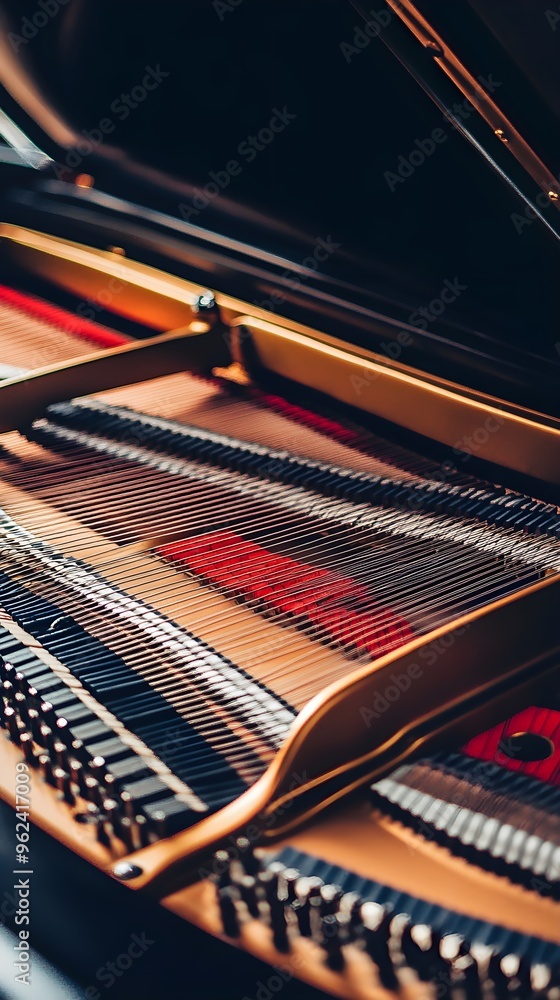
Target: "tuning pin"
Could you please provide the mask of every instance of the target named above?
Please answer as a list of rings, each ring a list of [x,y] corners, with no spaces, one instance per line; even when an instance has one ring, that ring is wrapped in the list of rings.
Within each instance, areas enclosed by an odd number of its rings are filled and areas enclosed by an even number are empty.
[[[138,833],[141,847],[148,846],[151,842],[149,824],[147,818],[141,814],[137,814],[136,819]]]
[[[321,916],[325,917],[338,911],[343,892],[338,886],[331,884],[326,884],[321,887],[320,892],[320,908]]]
[[[265,870],[258,873],[257,880],[259,885],[263,890],[266,901],[271,907],[275,905],[279,902],[278,892],[279,888],[279,879],[284,870],[284,866],[281,863],[275,862],[268,866]]]
[[[38,765],[38,761],[35,753],[32,734],[27,730],[20,735],[20,744],[23,751],[26,762],[35,769]]]
[[[104,757],[99,755],[92,758],[88,763],[88,770],[100,783],[104,782],[106,771],[106,762]]]
[[[361,908],[363,901],[360,895],[355,892],[348,892],[343,894],[340,901],[339,908],[341,914],[348,915],[349,920],[348,929],[348,933],[350,938],[354,937],[357,931],[361,929],[362,923]]]
[[[99,813],[96,816],[96,833],[97,841],[105,847],[109,847],[111,843],[111,830],[106,818],[103,814]]]
[[[269,910],[270,924],[272,928],[274,944],[278,951],[285,952],[289,950],[289,942],[287,932],[287,923],[285,906],[286,898],[286,888],[283,882],[285,867],[281,862],[272,862],[265,871],[258,873],[257,882],[264,894]]]
[[[345,959],[342,948],[348,939],[347,934],[349,919],[346,915],[330,913],[322,917],[321,932],[321,941],[322,947],[327,951],[327,964],[334,971],[341,972],[345,964]]]
[[[57,739],[64,742],[70,749],[72,742],[72,735],[70,730],[68,721],[62,717],[58,717],[54,723],[53,728]],[[53,717],[54,719],[54,712]]]
[[[67,769],[68,765],[68,758],[67,747],[65,743],[58,739],[55,739],[53,743],[53,758],[60,767]]]
[[[531,967],[523,958],[514,954],[509,954],[504,956],[494,955],[489,964],[489,971],[494,984],[496,995],[501,1000],[502,996],[519,1000],[528,996],[532,996]]]
[[[537,963],[532,967],[531,974],[531,996],[536,1000],[546,1000],[551,995],[551,991],[555,989],[559,995],[560,976],[557,974],[553,977],[551,968],[541,963]]]
[[[257,881],[253,875],[244,875],[237,884],[242,898],[246,905],[249,913],[254,919],[258,918],[260,914],[256,891],[257,887]]]
[[[303,937],[311,937],[313,932],[311,921],[311,899],[315,898],[319,893],[323,883],[321,879],[317,877],[304,877],[299,878],[295,884],[296,899],[292,905],[292,908],[296,915],[299,931]]]
[[[21,732],[19,725],[17,713],[13,707],[10,705],[5,708],[4,716],[10,739],[14,744],[19,745]]]
[[[459,991],[463,991],[466,1000],[481,1000],[482,995],[481,990],[480,972],[478,964],[475,958],[470,954],[461,955],[454,964],[454,970],[457,976],[457,983]]]
[[[2,724],[4,728],[8,728],[8,719],[9,717],[8,708],[13,708],[12,701],[13,693],[12,684],[8,681],[3,682],[0,694],[0,703],[2,706]]]
[[[112,825],[117,821],[119,806],[118,800],[108,797],[103,800],[102,807],[102,813]]]
[[[291,908],[296,917],[299,934],[303,937],[311,937],[311,930],[309,916],[309,909],[306,900],[296,899],[292,904]]]
[[[103,813],[108,816],[111,824],[112,832],[115,836],[126,844],[127,838],[127,832],[122,830],[122,825],[124,818],[122,815],[121,805],[118,799],[110,799],[108,808],[106,805],[104,800],[103,809]]]
[[[68,765],[73,782],[78,786],[80,796],[86,798],[86,789],[85,780],[86,776],[83,764],[76,757],[70,756],[68,760]]]
[[[446,944],[447,954],[443,957],[440,951],[441,936],[428,925],[421,924],[413,925],[408,921],[402,927],[400,944],[401,950],[408,965],[418,973],[420,979],[424,981],[432,980],[441,983],[442,995],[445,995],[446,984],[451,982],[450,972],[452,961],[458,954],[461,941],[454,934],[453,939]]]
[[[505,1000],[509,995],[509,978],[504,971],[501,963],[505,960],[503,955],[495,951],[490,958],[488,965],[488,974],[493,983],[494,991],[497,1000]]]
[[[73,792],[69,773],[63,768],[57,765],[53,770],[53,777],[59,790],[62,792],[64,800],[70,805],[75,805],[75,797]]]
[[[389,948],[390,927],[393,917],[392,910],[377,903],[371,902],[364,902],[360,909],[363,927],[362,934],[366,952],[377,967],[382,985],[391,990],[396,990],[398,984]]]
[[[300,872],[294,868],[287,868],[283,871],[281,893],[287,903],[292,904],[296,899],[296,886],[297,882],[300,877]]]
[[[29,726],[35,742],[40,744],[42,739],[40,730],[41,724],[41,719],[39,711],[34,707],[29,707],[28,714]]]
[[[247,875],[255,875],[259,872],[261,865],[259,858],[255,854],[251,841],[247,837],[241,836],[235,839],[235,845],[239,854],[239,860],[244,870]]]
[[[15,671],[13,678],[13,682],[15,690],[17,694],[21,694],[24,698],[27,693],[29,686],[24,675],[19,672],[20,671]]]
[[[231,885],[231,860],[227,850],[221,849],[214,853],[214,869],[216,873],[214,878],[219,889]]]
[[[40,725],[40,736],[39,743],[46,748],[49,754],[52,754],[54,743],[54,735],[50,726],[42,722]]]
[[[109,847],[111,842],[114,831],[113,817],[116,813],[118,809],[118,804],[116,800],[108,798],[103,800],[101,810],[96,810],[95,816],[96,822],[96,830],[97,840],[104,846]]]
[[[56,787],[56,782],[54,778],[51,758],[48,753],[41,753],[39,756],[39,762],[45,781],[54,787]]]
[[[290,951],[286,913],[285,907],[282,901],[276,900],[275,904],[271,908],[271,923],[273,934],[273,942],[277,951],[284,953]]]
[[[516,977],[519,984],[520,994],[523,996],[530,996],[532,987],[531,982],[531,965],[526,958],[520,955]]]
[[[29,710],[25,695],[19,691],[14,694],[13,705],[17,712],[25,728],[29,726],[29,719],[28,712]]]
[[[218,889],[218,899],[224,932],[228,937],[235,938],[239,936],[240,931],[238,917],[238,910],[237,906],[239,899],[239,892],[234,886],[225,886]]]
[[[100,785],[96,778],[92,774],[87,774],[84,783],[84,788],[85,798],[92,802],[100,808],[102,805],[103,793]]]
[[[131,853],[134,849],[134,846],[132,828],[133,824],[131,819],[127,816],[123,816],[119,816],[118,831],[117,835],[124,843],[127,848]]]

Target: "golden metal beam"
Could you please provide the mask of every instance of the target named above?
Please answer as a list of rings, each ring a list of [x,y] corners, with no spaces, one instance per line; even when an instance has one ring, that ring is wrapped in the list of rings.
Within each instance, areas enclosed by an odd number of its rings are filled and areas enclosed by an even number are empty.
[[[474,454],[478,458],[555,485],[560,485],[560,420],[428,374],[337,339],[213,290],[222,320],[234,332],[231,343],[234,359],[251,369],[253,363],[370,414],[386,419],[467,455]],[[193,319],[193,307],[201,286],[110,252],[91,248],[15,226],[0,223],[0,241],[3,251],[20,266],[78,295],[97,300],[112,284],[111,310],[160,331],[185,326]],[[78,386],[79,366],[67,365],[59,370],[56,399],[67,398],[141,380],[124,355],[104,369],[100,352],[97,356],[100,375]],[[190,368],[202,361],[210,367],[226,366],[231,359],[222,335],[207,340],[203,349],[201,335],[182,353],[179,345],[172,360],[173,346],[164,346],[160,370],[154,365],[145,378]],[[17,426],[8,413],[15,406],[21,422],[28,410],[35,415],[44,403],[39,372],[18,404],[14,381],[0,384],[0,426]],[[102,384],[101,371],[111,372],[111,384]],[[158,341],[150,340],[156,350],[151,359],[157,358]]]
[[[194,320],[188,328],[159,335],[147,340],[96,352],[77,360],[35,370],[28,374],[6,380],[0,384],[0,433],[26,426],[43,413],[46,407],[56,402],[136,383],[186,370],[209,371],[221,356],[224,363],[228,356],[226,343],[219,327],[214,329],[204,322]]]

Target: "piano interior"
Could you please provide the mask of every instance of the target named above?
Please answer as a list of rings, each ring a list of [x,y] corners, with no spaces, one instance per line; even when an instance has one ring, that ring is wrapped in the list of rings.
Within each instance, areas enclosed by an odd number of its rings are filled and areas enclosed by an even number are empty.
[[[248,243],[231,251],[231,237],[194,233],[179,267],[175,218],[155,254],[163,223],[119,194],[119,243],[106,243],[103,214],[118,203],[82,168],[61,179],[50,172],[31,196],[11,193],[0,233],[0,797],[16,810],[17,876],[24,875],[33,857],[40,830],[69,857],[99,874],[97,905],[108,921],[87,972],[83,953],[65,968],[88,1000],[103,996],[91,977],[118,924],[135,929],[135,906],[155,929],[172,915],[177,944],[195,965],[194,926],[211,940],[217,966],[233,949],[260,961],[255,998],[378,1000],[557,1000],[560,996],[560,729],[558,596],[560,592],[560,446],[556,359],[545,362],[552,330],[538,320],[533,346],[505,336],[502,303],[490,303],[500,335],[451,324],[404,355],[418,328],[365,307],[349,277],[294,287],[271,235],[263,252]],[[431,54],[529,175],[555,204],[558,188],[538,157],[457,57],[434,40],[436,26],[453,37],[447,15],[429,3],[431,27],[411,3],[382,5]],[[394,24],[385,41],[440,106],[448,96],[414,60]],[[120,997],[153,998],[160,973],[155,958],[146,978],[123,967]],[[59,879],[81,940],[91,932],[86,907],[72,908],[89,875]],[[192,999],[240,1000],[242,990],[224,974],[218,992],[194,982]],[[528,190],[514,171],[505,181],[530,204]],[[281,298],[252,299],[246,288],[275,288]],[[34,947],[48,952],[44,914]],[[453,352],[464,333],[468,362]],[[341,324],[343,294],[354,326]],[[65,223],[52,222],[51,196]],[[436,359],[421,365],[427,343]],[[220,245],[213,258],[204,240]]]
[[[479,613],[554,583],[560,563],[557,506],[472,474],[450,449],[436,457],[374,418],[362,417],[309,390],[308,400],[290,384],[259,385],[234,366],[198,375],[184,371],[49,406],[44,415],[2,438],[2,635],[3,725],[14,749],[56,794],[42,820],[82,854],[125,874],[146,853],[243,801],[288,747],[299,715],[310,717],[359,670],[389,660],[393,667],[349,720],[343,711],[340,724],[362,730],[374,745],[376,728],[401,700],[422,705],[422,679],[458,670],[453,652]],[[359,977],[363,997],[401,988],[408,977],[421,983],[445,967],[469,997],[480,979],[544,982],[557,946],[550,933],[559,880],[560,708],[549,692],[543,700],[486,730],[482,724],[431,753],[371,775],[370,787],[298,833],[306,814],[296,799],[309,782],[306,773],[292,775],[296,797],[266,814],[265,826],[234,822],[231,850],[218,847],[213,861],[194,851],[204,878],[171,898],[179,912],[212,931],[240,940],[259,955],[285,954],[297,936],[311,981],[343,995],[345,976]],[[6,380],[131,342],[131,336],[99,325],[28,292],[4,286],[0,291],[1,372]],[[393,658],[412,643],[418,652],[413,662]],[[273,830],[275,843],[255,848]],[[273,940],[261,938],[263,916]]]

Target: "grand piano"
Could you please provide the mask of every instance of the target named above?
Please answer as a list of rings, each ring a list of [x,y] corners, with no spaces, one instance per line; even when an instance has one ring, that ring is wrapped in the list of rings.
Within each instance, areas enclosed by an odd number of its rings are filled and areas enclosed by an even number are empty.
[[[560,342],[556,277],[560,215],[558,146],[560,10],[521,0],[386,0],[382,2],[215,0],[114,5],[102,0],[1,1],[0,10],[0,758],[3,996],[181,998],[415,1000],[556,1000],[560,989],[560,702],[558,697],[560,561]]]

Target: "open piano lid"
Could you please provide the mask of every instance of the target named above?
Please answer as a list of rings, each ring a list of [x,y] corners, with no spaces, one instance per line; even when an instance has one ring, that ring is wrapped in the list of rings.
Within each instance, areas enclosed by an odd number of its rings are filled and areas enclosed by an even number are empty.
[[[47,157],[24,151],[23,159],[39,169],[31,179],[21,169],[4,199],[2,218],[96,246],[123,245],[134,258],[198,280],[283,315],[400,360],[413,367],[548,413],[559,415],[558,307],[553,274],[560,221],[556,199],[558,90],[556,20],[542,0],[527,11],[522,3],[436,2],[370,4],[218,0],[179,5],[170,0],[137,3],[134,11],[97,0],[54,2],[47,8],[3,2],[2,107]],[[92,188],[73,184],[79,173],[96,178]],[[3,123],[6,140],[17,145],[9,119]],[[403,328],[409,334],[404,345],[396,339]]]

